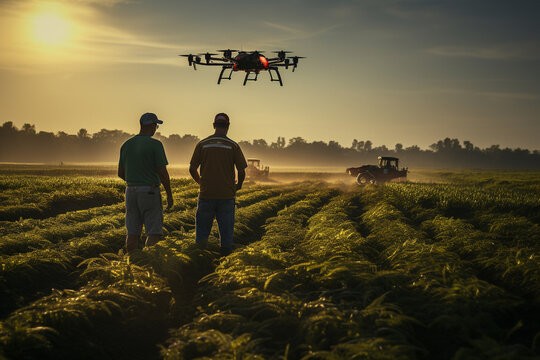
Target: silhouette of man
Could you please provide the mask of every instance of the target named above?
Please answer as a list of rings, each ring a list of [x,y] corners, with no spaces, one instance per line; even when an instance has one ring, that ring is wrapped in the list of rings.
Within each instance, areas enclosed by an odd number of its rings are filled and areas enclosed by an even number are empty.
[[[170,183],[170,178],[166,167],[168,163],[162,143],[158,140],[152,138],[159,125],[163,123],[154,113],[144,113],[140,119],[140,130],[139,134],[126,141],[121,148],[118,169],[118,176],[126,181],[126,226],[127,230],[126,249],[128,253],[138,248],[138,244],[144,224],[147,237],[145,243],[147,247],[159,242],[163,234],[163,209],[160,188],[160,182],[164,186],[167,196],[167,210],[172,207],[173,201]]]
[[[199,142],[196,146],[190,162],[190,173],[192,177],[200,186],[198,204],[196,214],[196,242],[201,248],[205,248],[212,226],[215,217],[219,228],[221,251],[222,255],[227,255],[231,253],[233,246],[233,235],[235,212],[235,199],[236,191],[241,189],[245,176],[246,161],[239,145],[226,136],[229,128],[229,116],[224,113],[220,113],[215,116],[213,125],[215,133]],[[235,184],[235,166],[238,174]],[[197,171],[200,166],[200,175]]]

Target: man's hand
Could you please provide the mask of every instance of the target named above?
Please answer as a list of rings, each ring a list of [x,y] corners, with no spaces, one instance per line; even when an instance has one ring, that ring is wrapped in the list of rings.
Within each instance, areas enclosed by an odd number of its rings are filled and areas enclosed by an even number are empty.
[[[237,169],[238,174],[237,179],[236,189],[237,191],[240,190],[245,179],[246,173],[245,174],[245,169]]]
[[[190,165],[189,170],[190,174],[194,181],[198,184],[200,184],[200,175],[198,172],[198,167],[193,165]]]
[[[166,210],[170,210],[172,207],[174,203],[174,201],[172,197],[172,193],[170,185],[170,179],[166,166],[163,166],[163,167],[156,169],[162,184],[163,184],[165,190],[167,195],[167,205]]]
[[[118,169],[118,177],[122,178],[121,179],[125,181],[125,170],[124,166],[119,164]]]
[[[166,210],[168,211],[172,208],[174,204],[174,200],[172,196],[173,195],[167,195],[167,203]]]

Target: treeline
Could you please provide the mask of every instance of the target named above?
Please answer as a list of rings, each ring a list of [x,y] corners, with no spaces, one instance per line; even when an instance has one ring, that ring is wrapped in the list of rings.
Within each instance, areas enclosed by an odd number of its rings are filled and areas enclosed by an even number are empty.
[[[431,145],[429,149],[423,149],[415,145],[406,147],[399,143],[391,148],[384,145],[376,146],[369,140],[353,140],[350,147],[343,146],[335,141],[324,142],[318,141],[309,142],[301,137],[295,137],[288,140],[279,136],[274,143],[261,139],[239,142],[246,156],[260,158],[266,165],[303,167],[318,166],[358,166],[362,164],[375,163],[377,156],[398,156],[401,160],[401,164],[412,167],[455,168],[496,168],[519,169],[540,169],[540,152],[536,150],[501,148],[498,144],[482,149],[467,141],[461,142],[457,139],[446,138]],[[34,125],[25,124],[19,129],[11,122],[5,122],[0,128],[0,162],[38,162],[51,163],[74,162],[117,162],[120,145],[133,135],[119,130],[111,130],[103,129],[96,133],[90,135],[86,129],[80,129],[77,134],[57,133],[37,131]],[[187,165],[195,145],[199,140],[198,136],[174,134],[166,137],[156,132],[155,137],[164,143],[170,164]]]

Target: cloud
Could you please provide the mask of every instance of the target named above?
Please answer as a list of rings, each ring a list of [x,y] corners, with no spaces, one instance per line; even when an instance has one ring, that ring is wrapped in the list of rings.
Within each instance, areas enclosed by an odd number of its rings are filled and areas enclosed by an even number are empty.
[[[509,91],[476,90],[463,88],[433,88],[421,90],[420,92],[428,94],[436,93],[445,94],[465,95],[469,97],[474,96],[493,99],[508,100],[521,100],[528,101],[532,100],[535,101],[540,100],[540,93],[531,92],[515,91],[517,92]]]
[[[261,23],[267,27],[274,29],[279,30],[286,33],[296,35],[301,35],[305,34],[305,31],[295,28],[286,25],[273,22],[265,21]]]
[[[513,92],[475,92],[474,94],[476,95],[493,98],[509,99],[520,100],[540,100],[540,94],[535,93]]]
[[[110,7],[111,6],[115,6],[119,4],[126,4],[132,2],[131,0],[58,0],[58,2],[61,2],[69,4],[74,4],[91,5],[106,6]]]
[[[36,73],[57,72],[59,67],[63,69],[89,69],[95,66],[111,64],[146,64],[176,66],[185,66],[184,62],[175,55],[194,47],[194,44],[184,44],[161,41],[145,34],[104,22],[102,12],[107,10],[96,8],[91,5],[113,6],[125,1],[111,0],[79,0],[77,1],[55,1],[51,11],[57,11],[72,24],[70,38],[66,43],[53,47],[36,43],[28,29],[32,16],[42,11],[42,3],[34,2],[23,3],[7,2],[0,5],[0,30],[7,34],[7,41],[0,43],[0,52],[4,55],[0,59],[0,69],[11,72]]]
[[[303,29],[295,28],[290,26],[268,21],[263,21],[262,24],[268,28],[278,30],[282,33],[280,37],[273,34],[272,38],[275,39],[271,41],[267,41],[268,44],[272,44],[281,43],[286,41],[301,40],[316,37],[338,28],[342,26],[337,24],[322,27],[317,29]]]
[[[523,43],[521,44],[509,44],[490,46],[438,46],[427,49],[426,52],[434,55],[452,57],[472,58],[490,60],[536,60],[540,59],[540,43]]]
[[[421,7],[417,6],[411,6],[411,4],[407,4],[409,6],[404,6],[405,4],[395,4],[387,6],[384,10],[389,14],[398,18],[408,20],[432,20],[437,19],[442,17],[441,11],[442,10],[438,8],[435,2],[431,4],[423,4],[426,5]]]

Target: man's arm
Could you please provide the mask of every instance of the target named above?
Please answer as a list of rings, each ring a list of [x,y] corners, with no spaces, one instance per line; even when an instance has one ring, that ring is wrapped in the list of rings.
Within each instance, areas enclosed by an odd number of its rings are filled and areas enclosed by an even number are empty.
[[[125,169],[123,165],[119,163],[118,168],[118,177],[119,177],[123,180],[125,181]]]
[[[120,153],[118,165],[118,177],[125,181],[126,179],[125,172],[125,168],[124,163],[125,165],[125,160],[124,145],[122,145],[122,146],[120,149]]]
[[[244,168],[240,169],[237,169],[238,174],[238,178],[236,188],[236,190],[240,190],[245,179],[246,173]]]
[[[241,148],[238,146],[235,152],[235,166],[237,170],[238,176],[237,182],[236,189],[239,190],[241,189],[246,176],[245,169],[246,169],[248,165],[242,152]]]
[[[157,172],[166,192],[167,196],[167,205],[166,209],[169,210],[173,206],[174,202],[172,195],[172,193],[170,183],[170,177],[168,172],[166,166],[164,166],[157,169]]]
[[[200,176],[198,172],[198,166],[197,166],[190,164],[189,171],[191,176],[196,183],[200,184]]]

